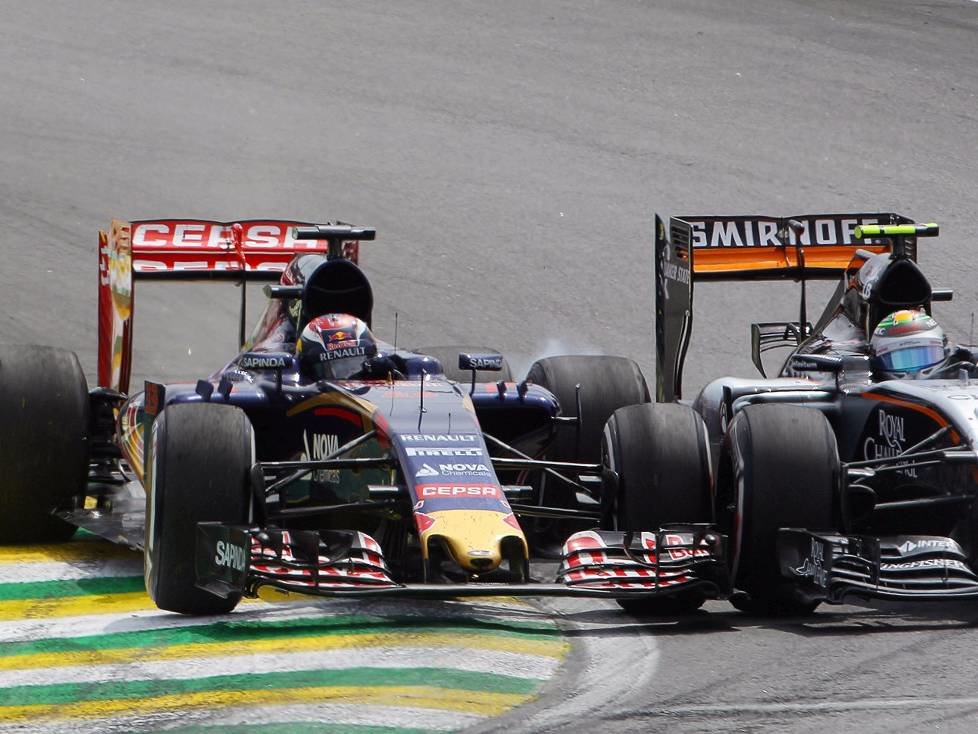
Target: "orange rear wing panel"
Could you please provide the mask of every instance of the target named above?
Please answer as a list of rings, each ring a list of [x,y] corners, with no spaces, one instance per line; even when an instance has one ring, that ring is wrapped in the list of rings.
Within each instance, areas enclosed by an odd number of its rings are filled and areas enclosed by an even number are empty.
[[[330,252],[327,239],[296,239],[294,228],[298,226],[313,226],[305,222],[274,220],[246,220],[238,222],[220,222],[184,219],[128,221],[113,220],[108,231],[99,231],[98,360],[98,385],[128,394],[132,351],[132,317],[134,305],[134,281],[143,278],[190,280],[215,278],[278,280],[295,255]],[[356,263],[358,259],[358,241],[342,242],[342,256]]]
[[[811,279],[837,278],[850,267],[859,250],[875,253],[890,252],[889,241],[878,239],[856,240],[854,233],[856,226],[871,224],[909,224],[913,221],[896,213],[855,213],[851,214],[818,214],[789,217],[753,216],[684,216],[672,218],[689,224],[691,231],[692,246],[695,251],[693,277],[697,280],[791,279],[800,278],[799,245],[804,253],[804,277]],[[907,237],[907,253],[916,260],[916,239]]]

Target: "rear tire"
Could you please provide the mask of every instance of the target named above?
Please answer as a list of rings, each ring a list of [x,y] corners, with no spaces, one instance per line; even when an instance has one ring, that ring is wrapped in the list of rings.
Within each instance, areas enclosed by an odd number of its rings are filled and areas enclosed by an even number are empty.
[[[433,357],[440,362],[446,378],[464,384],[471,383],[472,377],[472,370],[463,370],[458,367],[458,357],[459,353],[478,354],[502,354],[497,350],[492,348],[479,346],[450,346],[443,346],[421,347],[411,350],[416,353]],[[508,363],[504,357],[501,371],[493,373],[483,373],[493,375],[493,381],[501,381],[512,382],[511,370]],[[477,381],[480,379],[477,374]]]
[[[616,410],[606,424],[601,444],[602,462],[605,469],[602,502],[606,524],[619,530],[657,531],[666,523],[707,523],[712,522],[710,458],[705,424],[700,416],[687,406],[670,403],[631,405]],[[689,613],[701,607],[707,597],[695,592],[683,596],[618,600],[619,605],[627,611],[635,613],[669,615]]]
[[[253,428],[245,413],[234,406],[204,403],[170,405],[156,419],[150,457],[152,473],[147,489],[147,530],[145,558],[147,590],[159,608],[184,614],[209,615],[231,612],[240,600],[240,594],[222,598],[196,587],[197,522],[219,521],[231,524],[248,523],[250,507],[249,474],[254,460]]]
[[[757,615],[790,616],[811,614],[820,602],[800,598],[793,584],[781,575],[776,552],[777,531],[783,527],[797,527],[815,530],[833,530],[841,470],[836,437],[826,417],[816,409],[790,405],[761,404],[747,407],[736,415],[728,427],[718,477],[716,514],[721,528],[730,538],[731,575],[735,587],[746,594],[732,596],[731,603],[739,610]]]
[[[580,441],[578,446],[577,431],[573,426],[562,427],[546,452],[546,458],[551,460],[590,463],[597,463],[600,458],[601,438],[606,422],[618,408],[650,401],[649,389],[639,367],[633,360],[624,357],[601,355],[566,355],[540,359],[532,365],[527,375],[527,380],[543,387],[555,395],[560,403],[562,415],[577,416],[577,394],[576,385],[580,385],[581,414]]]
[[[600,443],[605,424],[616,409],[630,405],[649,402],[650,397],[647,385],[639,367],[633,360],[619,356],[597,355],[564,355],[545,358],[534,362],[528,371],[527,380],[548,390],[557,398],[562,416],[578,416],[581,422],[579,427],[572,425],[559,425],[556,434],[544,453],[544,458],[551,461],[596,463],[600,461]],[[550,507],[582,509],[571,486],[540,473],[532,477],[532,482],[537,489],[541,504]],[[536,524],[540,551],[554,555],[569,532],[588,527],[583,521],[543,521]],[[580,416],[577,403],[577,385],[580,385]]]
[[[76,527],[53,516],[52,511],[85,490],[88,472],[89,430],[89,399],[87,381],[74,353],[53,347],[1,345],[0,350],[0,499],[0,544],[65,541],[75,533]]]

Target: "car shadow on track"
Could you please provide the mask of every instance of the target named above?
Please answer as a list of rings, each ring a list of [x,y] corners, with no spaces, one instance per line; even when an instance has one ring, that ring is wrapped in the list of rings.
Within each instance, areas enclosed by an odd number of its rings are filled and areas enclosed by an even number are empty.
[[[709,634],[723,632],[736,632],[736,628],[725,615],[712,614],[701,610],[681,615],[658,615],[629,613],[615,607],[603,606],[602,607],[569,612],[561,612],[558,618],[565,635],[570,638],[587,636],[594,637],[602,636],[615,637],[633,634],[675,635],[698,634]]]
[[[889,633],[963,630],[978,628],[978,607],[972,603],[953,602],[918,604],[875,602],[871,607],[845,608],[838,611],[832,607],[823,607],[810,616],[794,620],[767,620],[767,626],[810,637],[824,637]]]
[[[842,606],[836,607],[824,605],[810,615],[791,618],[754,615],[739,612],[723,602],[711,602],[707,608],[680,615],[633,614],[609,607],[561,613],[565,633],[568,638],[649,634],[660,636],[696,635],[739,632],[752,629],[765,628],[808,637],[858,635],[885,633],[978,628],[978,609],[973,605],[954,603],[922,605],[900,604],[880,604],[873,607]]]

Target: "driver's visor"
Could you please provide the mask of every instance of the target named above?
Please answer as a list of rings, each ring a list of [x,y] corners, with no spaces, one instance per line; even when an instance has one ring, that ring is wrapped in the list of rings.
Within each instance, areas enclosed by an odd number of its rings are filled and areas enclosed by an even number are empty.
[[[891,371],[910,372],[917,371],[940,362],[945,356],[945,351],[942,346],[934,345],[916,346],[895,350],[880,356],[879,359],[885,370]]]

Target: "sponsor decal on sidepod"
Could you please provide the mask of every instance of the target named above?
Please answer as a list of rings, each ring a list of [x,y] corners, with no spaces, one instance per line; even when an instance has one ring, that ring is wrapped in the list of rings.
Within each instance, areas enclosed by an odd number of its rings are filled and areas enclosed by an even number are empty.
[[[878,420],[876,436],[870,436],[865,439],[863,450],[865,459],[895,458],[904,452],[906,447],[905,420],[903,416],[890,414],[881,409],[877,412]],[[897,472],[909,477],[917,478],[917,468],[898,469]]]
[[[300,461],[319,460],[324,459],[339,448],[339,439],[338,435],[315,433],[311,434],[311,443],[308,431],[303,431],[303,444],[304,450],[300,456]],[[312,480],[318,482],[339,482],[340,470],[326,469],[320,469],[312,472]]]

